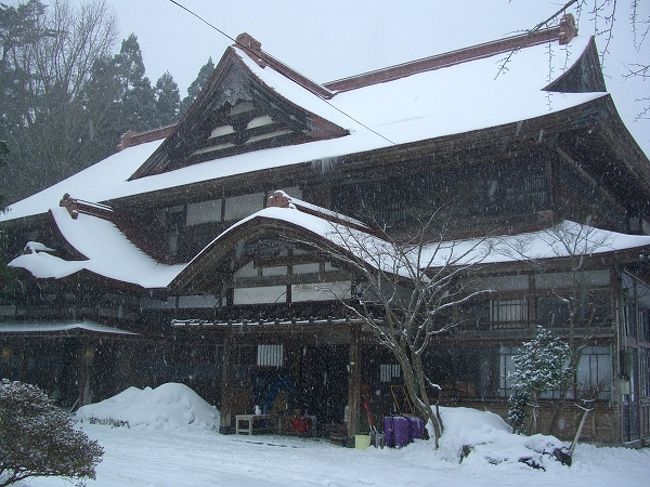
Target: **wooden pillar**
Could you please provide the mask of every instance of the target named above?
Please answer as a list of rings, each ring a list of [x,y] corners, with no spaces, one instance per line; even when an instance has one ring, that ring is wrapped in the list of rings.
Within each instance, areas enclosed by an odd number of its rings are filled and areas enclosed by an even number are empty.
[[[221,386],[221,393],[220,410],[221,416],[219,433],[224,434],[229,434],[233,432],[232,398],[233,396],[232,389],[233,385],[232,376],[232,354],[233,340],[229,330],[224,336],[223,346]]]
[[[95,356],[95,349],[94,344],[87,342],[82,342],[79,348],[80,360],[80,364],[78,385],[79,389],[78,406],[81,406],[92,403],[93,399],[92,380],[92,367]]]
[[[354,324],[351,329],[350,336],[349,378],[348,389],[348,410],[347,433],[348,440],[346,446],[350,447],[354,446],[354,435],[358,433],[360,401],[360,384],[361,380],[360,357],[360,328]]]

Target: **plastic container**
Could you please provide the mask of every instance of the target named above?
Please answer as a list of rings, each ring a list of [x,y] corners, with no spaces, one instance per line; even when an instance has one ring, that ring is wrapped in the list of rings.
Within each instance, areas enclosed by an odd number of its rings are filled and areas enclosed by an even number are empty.
[[[368,435],[359,434],[355,435],[355,449],[361,450],[365,450],[366,449],[370,446],[371,440],[371,436],[369,435]]]
[[[411,433],[412,438],[416,438],[418,439],[423,438],[425,429],[425,422],[421,418],[414,416],[409,416],[408,418],[410,423],[411,429],[412,435]]]
[[[412,440],[412,434],[411,423],[408,418],[400,416],[395,416],[391,419],[393,419],[394,434],[394,438],[395,446],[399,448],[403,447],[409,444]]]
[[[383,417],[383,426],[384,442],[385,446],[391,447],[395,447],[394,427],[393,422],[393,417],[389,416]]]

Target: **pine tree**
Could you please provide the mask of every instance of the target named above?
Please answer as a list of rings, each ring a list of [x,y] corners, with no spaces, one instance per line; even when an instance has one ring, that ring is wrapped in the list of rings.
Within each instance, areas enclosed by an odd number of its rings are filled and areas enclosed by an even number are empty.
[[[144,75],[145,69],[139,44],[136,35],[132,34],[123,41],[119,52],[115,58],[115,63],[122,90],[120,116],[120,128],[124,133],[128,130],[141,131],[156,127],[155,98],[155,93],[148,78]]]
[[[551,332],[542,326],[538,326],[536,336],[530,341],[522,343],[523,352],[513,357],[514,370],[509,376],[513,392],[509,399],[508,421],[516,432],[522,431],[527,415],[526,407],[536,407],[539,396],[545,392],[558,388],[573,372],[571,365],[571,350],[568,344],[553,336]],[[533,410],[531,432],[536,431],[536,417]]]
[[[206,64],[201,67],[196,79],[191,83],[187,90],[188,95],[182,100],[180,107],[180,115],[184,114],[196,98],[212,73],[214,71],[215,67],[211,57],[210,57]]]
[[[163,126],[168,125],[176,121],[179,113],[180,99],[179,89],[171,74],[167,71],[157,81],[155,90],[156,100],[155,104],[157,120],[157,126]]]

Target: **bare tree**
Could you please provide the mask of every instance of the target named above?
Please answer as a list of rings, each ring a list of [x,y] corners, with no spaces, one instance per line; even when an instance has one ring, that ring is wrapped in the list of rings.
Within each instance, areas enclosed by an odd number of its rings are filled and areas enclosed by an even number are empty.
[[[24,25],[17,35],[12,35],[3,40],[2,51],[3,70],[20,76],[21,88],[19,95],[6,100],[11,110],[11,124],[6,129],[6,142],[11,147],[13,164],[20,167],[23,179],[32,181],[31,185],[42,186],[78,170],[80,152],[89,130],[84,99],[84,88],[91,75],[93,64],[111,53],[117,31],[115,18],[103,0],[83,2],[76,6],[66,0],[57,0],[46,6],[35,0],[28,2],[29,15],[19,16]],[[18,14],[23,11],[19,8],[12,11]],[[10,7],[5,7],[6,14],[10,12]],[[24,30],[32,35],[20,34]],[[20,185],[20,180],[13,183]]]
[[[427,377],[422,357],[434,343],[434,338],[460,323],[452,311],[477,296],[488,291],[472,289],[466,277],[471,268],[479,264],[491,251],[492,242],[486,237],[468,241],[446,241],[444,229],[432,236],[433,224],[441,215],[434,213],[408,236],[396,239],[383,232],[367,233],[345,225],[333,223],[326,233],[328,244],[303,243],[339,262],[356,284],[353,300],[338,299],[348,312],[360,319],[372,333],[379,344],[391,351],[401,368],[406,392],[418,415],[432,424],[436,449],[443,429],[441,418],[431,409],[432,397],[438,395],[440,387]]]

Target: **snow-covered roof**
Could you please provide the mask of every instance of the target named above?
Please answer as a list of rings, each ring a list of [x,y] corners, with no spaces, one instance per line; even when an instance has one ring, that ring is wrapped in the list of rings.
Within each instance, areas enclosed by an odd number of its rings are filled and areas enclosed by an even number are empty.
[[[532,261],[594,255],[645,247],[650,248],[650,236],[628,235],[600,229],[566,220],[556,225],[538,231],[514,235],[494,236],[479,239],[447,240],[432,242],[419,249],[415,246],[410,249],[399,244],[389,242],[373,234],[345,225],[344,219],[336,222],[292,208],[266,208],[251,215],[227,229],[202,250],[176,278],[180,283],[186,278],[185,273],[201,265],[201,261],[214,249],[224,244],[225,238],[239,229],[265,220],[300,229],[310,235],[316,249],[331,248],[334,253],[341,251],[372,267],[409,278],[415,277],[417,269]],[[310,243],[306,238],[299,241]]]
[[[53,321],[51,322],[40,322],[36,323],[26,322],[0,322],[0,334],[17,333],[51,333],[68,331],[83,330],[98,333],[120,334],[129,335],[136,335],[136,333],[131,332],[89,321]]]
[[[258,150],[204,162],[164,173],[128,180],[160,145],[161,140],[128,148],[37,194],[9,206],[8,211],[0,215],[0,222],[46,212],[65,193],[91,201],[105,201],[250,172],[340,156],[478,130],[542,116],[581,105],[602,97],[606,93],[550,93],[542,89],[569,69],[589,46],[589,37],[577,37],[563,47],[554,42],[524,48],[516,52],[508,62],[506,71],[498,75],[504,56],[499,54],[340,93],[327,101],[269,67],[262,68],[240,49],[232,48],[255,77],[291,102],[349,131],[349,135],[306,143]]]
[[[141,286],[145,288],[164,288],[182,269],[183,265],[165,265],[157,262],[128,239],[112,221],[80,212],[75,220],[65,208],[57,207],[50,210],[63,237],[80,253],[88,259],[68,261],[44,252],[37,252],[21,255],[7,265],[26,269],[36,277],[43,278],[63,278],[81,270],[86,270],[104,277]]]
[[[107,278],[142,286],[147,289],[172,287],[185,280],[191,270],[201,266],[201,261],[215,249],[222,251],[231,248],[230,236],[242,229],[263,221],[272,222],[278,228],[291,228],[303,233],[305,242],[313,241],[317,249],[327,245],[375,268],[406,276],[412,276],[412,269],[475,264],[489,264],[541,260],[584,255],[594,255],[645,247],[650,248],[650,236],[622,234],[569,221],[565,221],[543,230],[515,235],[493,236],[479,239],[447,240],[428,244],[419,255],[416,248],[395,250],[394,244],[378,236],[370,229],[351,219],[313,205],[297,200],[288,208],[268,207],[239,221],[220,234],[187,264],[170,265],[158,263],[134,244],[110,221],[96,216],[80,213],[74,220],[65,208],[53,208],[51,212],[62,236],[88,260],[67,261],[44,251],[24,254],[11,261],[10,266],[24,268],[38,278],[63,278],[83,269]],[[302,205],[310,211],[300,209]]]

